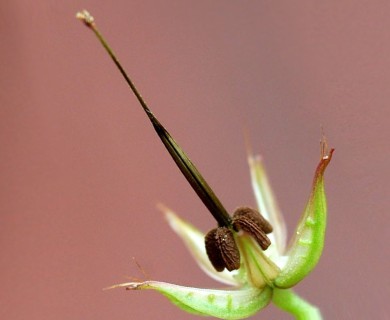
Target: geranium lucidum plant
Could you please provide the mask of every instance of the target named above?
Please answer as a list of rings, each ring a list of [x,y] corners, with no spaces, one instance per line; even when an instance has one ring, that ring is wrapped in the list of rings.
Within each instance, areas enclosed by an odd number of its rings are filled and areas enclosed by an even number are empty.
[[[298,319],[321,319],[320,311],[294,293],[291,289],[311,272],[319,261],[324,243],[326,224],[326,199],[324,189],[324,172],[332,157],[334,149],[328,150],[324,139],[321,143],[321,158],[315,171],[311,194],[290,244],[286,249],[286,228],[268,181],[261,159],[250,154],[248,158],[253,188],[257,202],[258,210],[247,207],[239,207],[231,217],[202,176],[184,152],[153,114],[98,30],[92,16],[86,10],[76,14],[97,36],[119,69],[145,111],[158,135],[185,177],[219,224],[206,235],[187,222],[181,219],[168,208],[162,207],[170,226],[184,242],[201,268],[213,278],[233,288],[225,290],[204,289],[181,286],[158,281],[129,282],[110,287],[124,287],[129,290],[152,289],[161,293],[177,306],[190,313],[224,319],[241,319],[251,316],[265,307],[272,301],[278,307],[292,314]]]

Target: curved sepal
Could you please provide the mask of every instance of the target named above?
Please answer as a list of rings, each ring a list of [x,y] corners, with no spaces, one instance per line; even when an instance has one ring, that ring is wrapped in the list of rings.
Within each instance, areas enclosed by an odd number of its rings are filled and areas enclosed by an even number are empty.
[[[185,311],[191,313],[204,316],[210,316],[222,319],[243,319],[249,317],[268,305],[272,297],[272,291],[268,286],[263,289],[245,288],[237,290],[225,290],[203,289],[180,286],[163,282],[151,281],[134,282],[118,285],[113,287],[125,287],[129,290],[151,289],[156,290],[164,295],[173,303]]]
[[[278,206],[272,189],[269,182],[264,166],[263,162],[260,156],[253,156],[248,149],[248,162],[250,171],[252,186],[255,196],[259,211],[263,215],[266,220],[268,220],[273,227],[273,232],[267,236],[271,239],[271,244],[266,253],[269,257],[274,258],[283,254],[285,249],[287,231],[285,222]]]
[[[314,178],[311,194],[303,215],[300,221],[294,236],[292,240],[292,244],[287,254],[289,258],[283,270],[275,280],[275,286],[282,288],[288,288],[293,286],[303,279],[306,275],[312,271],[318,262],[323,250],[325,236],[327,215],[326,197],[324,189],[324,173],[327,166],[330,163],[334,149],[331,149],[329,153],[323,156],[317,167]]]

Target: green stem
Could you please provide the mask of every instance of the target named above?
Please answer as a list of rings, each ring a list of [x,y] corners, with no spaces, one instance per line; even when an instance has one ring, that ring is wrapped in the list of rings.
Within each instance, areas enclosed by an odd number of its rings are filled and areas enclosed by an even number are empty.
[[[289,289],[281,289],[275,288],[273,292],[273,296],[272,300],[275,305],[281,309],[293,315],[295,319],[302,320],[321,320],[322,318],[320,310],[296,294],[293,290]]]

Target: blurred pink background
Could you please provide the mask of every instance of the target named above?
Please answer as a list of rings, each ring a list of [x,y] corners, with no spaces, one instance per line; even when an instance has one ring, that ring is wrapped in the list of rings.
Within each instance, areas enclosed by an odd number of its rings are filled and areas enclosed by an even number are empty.
[[[101,291],[104,287],[126,281],[128,276],[143,278],[132,256],[153,279],[200,287],[222,287],[201,272],[155,206],[161,201],[205,231],[215,227],[215,222],[174,165],[122,78],[91,32],[74,18],[76,11],[87,7],[95,17],[98,24],[157,116],[187,152],[229,210],[241,205],[254,205],[245,153],[244,130],[248,131],[254,149],[264,156],[271,181],[285,215],[291,235],[308,197],[314,169],[319,157],[321,125],[336,153],[326,175],[329,210],[329,220],[325,250],[317,269],[295,289],[320,308],[327,319],[389,319],[389,253],[390,230],[388,216],[389,177],[390,33],[390,3],[386,1],[135,1],[39,1],[5,0],[0,5],[0,30],[2,42],[0,72],[0,284],[0,319],[194,319],[198,317],[184,313],[155,292]],[[272,306],[252,318],[257,319],[292,319]]]

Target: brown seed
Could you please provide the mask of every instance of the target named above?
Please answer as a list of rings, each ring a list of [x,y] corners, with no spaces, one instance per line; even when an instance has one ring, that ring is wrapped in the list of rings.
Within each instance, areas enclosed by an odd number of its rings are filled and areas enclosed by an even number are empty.
[[[220,272],[224,270],[225,268],[230,271],[238,269],[240,266],[240,254],[238,249],[232,232],[229,228],[225,227],[219,227],[211,230],[205,237],[205,245],[207,254],[212,264],[216,270]]]
[[[224,270],[225,266],[225,264],[222,258],[216,239],[216,234],[217,228],[215,228],[208,232],[205,237],[205,244],[206,252],[209,258],[209,259],[216,271],[220,272]]]
[[[243,216],[248,216],[255,223],[267,234],[272,232],[273,228],[271,224],[256,210],[249,207],[240,207],[235,210],[235,211],[233,215],[233,219],[236,218]]]
[[[263,250],[267,249],[271,243],[269,239],[265,234],[272,232],[272,227],[267,220],[264,219],[259,212],[255,210],[248,207],[239,207],[233,215],[233,226],[236,231],[241,230],[251,235],[258,243]]]

